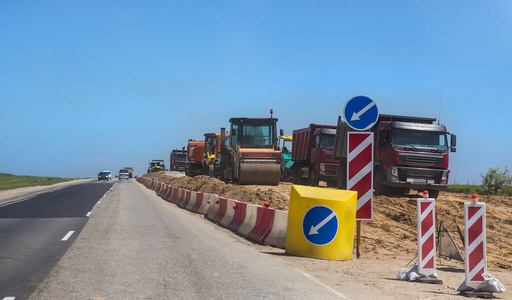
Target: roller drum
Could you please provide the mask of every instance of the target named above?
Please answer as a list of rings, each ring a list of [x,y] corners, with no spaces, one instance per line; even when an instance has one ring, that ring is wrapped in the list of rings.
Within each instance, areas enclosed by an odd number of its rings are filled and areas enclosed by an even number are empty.
[[[280,164],[274,161],[246,161],[240,163],[239,184],[248,184],[271,185],[278,185],[280,181]]]

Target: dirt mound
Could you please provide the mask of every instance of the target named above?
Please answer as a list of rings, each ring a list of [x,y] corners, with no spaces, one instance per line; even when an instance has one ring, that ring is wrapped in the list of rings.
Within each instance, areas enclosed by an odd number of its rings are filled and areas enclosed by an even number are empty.
[[[403,257],[404,255],[413,259],[417,251],[416,214],[416,199],[422,196],[418,193],[398,197],[384,196],[374,196],[374,216],[373,221],[362,222],[362,252],[365,257],[380,259]],[[206,176],[186,177],[174,177],[172,172],[161,172],[143,175],[152,178],[190,190],[217,194],[224,197],[250,203],[261,205],[268,200],[272,207],[281,210],[288,210],[291,183],[282,183],[278,186],[268,186],[228,184],[215,178]],[[488,269],[512,270],[512,240],[510,236],[512,232],[512,197],[500,196],[483,196],[478,200],[486,203]],[[445,221],[462,252],[464,248],[457,229],[457,225],[464,229],[464,202],[471,201],[471,195],[446,192],[441,192],[436,202],[436,216],[439,221]]]

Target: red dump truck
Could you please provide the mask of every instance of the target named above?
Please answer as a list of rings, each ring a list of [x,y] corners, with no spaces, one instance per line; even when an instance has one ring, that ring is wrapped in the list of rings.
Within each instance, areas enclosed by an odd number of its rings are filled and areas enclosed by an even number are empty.
[[[374,188],[377,195],[381,194],[386,195],[407,193],[412,189],[421,191],[428,190],[431,197],[437,198],[439,191],[447,188],[449,172],[449,152],[456,152],[456,136],[449,133],[444,125],[435,124],[436,118],[430,118],[381,114],[373,128],[374,136]],[[338,188],[346,189],[347,152],[346,133],[353,130],[339,116],[337,126],[334,153],[334,158],[340,160],[338,176]],[[448,142],[448,135],[451,135],[449,146]]]
[[[187,148],[187,157],[185,170],[185,174],[192,177],[196,175],[200,175],[203,174],[203,158],[204,154],[205,142],[201,141],[189,140]]]
[[[320,180],[327,182],[328,186],[336,186],[338,167],[338,161],[334,160],[333,155],[336,131],[336,126],[330,125],[310,124],[309,127],[293,131],[292,142],[292,152],[291,159],[293,163],[291,167],[292,171],[292,182],[298,184],[305,184],[318,186]]]
[[[170,156],[170,170],[173,171],[183,171],[185,170],[187,157],[186,152],[183,147],[183,150],[172,150]]]

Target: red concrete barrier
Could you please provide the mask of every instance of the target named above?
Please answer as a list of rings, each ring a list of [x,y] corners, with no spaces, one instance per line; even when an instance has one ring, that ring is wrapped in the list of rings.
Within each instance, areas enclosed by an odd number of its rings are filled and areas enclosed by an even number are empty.
[[[255,226],[248,235],[248,238],[255,241],[259,243],[263,243],[265,239],[269,234],[272,229],[273,225],[274,217],[275,210],[270,208],[258,207],[257,210],[257,217]]]
[[[244,222],[246,214],[247,203],[243,202],[237,202],[235,212],[233,218],[230,223],[227,224],[226,228],[230,229],[231,230],[236,231],[241,227]]]
[[[203,202],[203,193],[199,192],[197,192],[196,195],[196,200],[194,206],[192,206],[191,211],[197,213]]]
[[[220,197],[219,200],[219,207],[216,214],[212,219],[213,222],[218,223],[221,221],[225,214],[227,209],[227,199],[225,198]]]
[[[185,190],[185,193],[183,198],[179,205],[181,208],[185,208],[188,204],[190,200],[191,196],[191,191],[189,190]]]

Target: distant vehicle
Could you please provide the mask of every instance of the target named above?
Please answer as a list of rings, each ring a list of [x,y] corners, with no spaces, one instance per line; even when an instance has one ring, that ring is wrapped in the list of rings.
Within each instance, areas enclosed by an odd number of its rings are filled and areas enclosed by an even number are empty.
[[[133,176],[133,168],[131,167],[124,167],[123,169],[128,171],[129,173],[129,178],[132,178]]]
[[[203,174],[203,165],[202,167],[204,152],[205,142],[201,141],[189,140],[187,148],[187,158],[185,170],[185,175],[192,177],[196,175],[200,175]]]
[[[169,167],[171,171],[185,171],[186,162],[187,158],[187,155],[185,150],[179,150],[177,149],[172,151],[170,155],[170,167]]]
[[[164,160],[153,160],[149,163],[148,172],[149,173],[150,173],[162,171],[166,171],[165,167]]]
[[[121,169],[119,172],[119,180],[124,179],[125,179],[129,180],[130,176],[130,175],[129,171],[125,169]]]
[[[102,180],[104,179],[108,181],[112,179],[112,176],[110,171],[106,170],[103,171],[98,174],[98,180]]]
[[[281,181],[292,181],[292,176],[291,167],[293,166],[293,162],[291,162],[291,157],[292,155],[290,150],[286,145],[290,146],[291,148],[292,140],[292,136],[286,136],[284,135],[284,131],[282,128],[280,131],[280,135],[278,138],[278,143],[282,150],[283,156],[283,158],[281,162]]]
[[[325,181],[328,186],[335,187],[337,181],[338,161],[334,160],[333,155],[334,146],[336,131],[336,125],[330,125],[310,124],[307,128],[298,129],[293,131],[292,152],[291,159],[293,162],[292,170],[293,176],[293,183],[298,184],[306,184],[314,186],[318,186],[320,180]]]
[[[276,125],[278,119],[272,117],[272,109],[270,118],[232,118],[228,120],[231,123],[229,136],[225,134],[225,129],[221,127],[221,152],[218,161],[215,165],[219,167],[219,171],[214,172],[220,176],[220,180],[236,182],[240,184],[278,185],[280,181],[280,169],[282,157],[282,152],[278,144]]]

